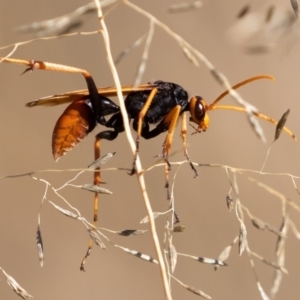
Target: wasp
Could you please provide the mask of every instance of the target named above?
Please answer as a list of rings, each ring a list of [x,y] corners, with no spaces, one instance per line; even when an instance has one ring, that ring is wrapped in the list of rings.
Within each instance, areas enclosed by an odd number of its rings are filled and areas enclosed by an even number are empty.
[[[97,88],[92,76],[85,70],[68,66],[40,61],[12,59],[0,57],[0,61],[25,65],[29,67],[22,73],[38,69],[43,70],[61,71],[82,74],[86,80],[87,90],[80,90],[44,97],[26,104],[27,107],[60,105],[71,102],[57,121],[52,134],[52,153],[56,161],[79,143],[99,124],[114,129],[102,131],[95,136],[100,139],[114,140],[124,129],[123,118],[118,105],[107,97],[117,96],[117,87],[109,87]],[[187,91],[178,84],[157,80],[158,81],[137,86],[128,85],[122,87],[122,92],[125,97],[125,105],[129,120],[132,120],[133,127],[137,132],[137,151],[139,147],[139,136],[149,140],[164,132],[168,131],[163,147],[163,156],[169,166],[168,157],[170,151],[175,127],[180,117],[185,117],[185,112],[190,112],[189,121],[195,123],[198,127],[193,127],[196,133],[207,130],[209,123],[208,110],[225,109],[246,112],[245,108],[228,105],[220,106],[216,104],[227,95],[228,91],[223,93],[209,105],[202,97],[197,95],[189,98]],[[275,80],[271,75],[259,75],[240,82],[231,88],[236,89],[254,80],[267,79]],[[182,127],[181,135],[184,142],[185,154],[190,162],[186,149],[186,128],[185,123]],[[276,120],[257,112],[253,112],[254,115],[277,125]],[[294,135],[288,128],[284,127],[283,130],[294,139],[296,139]],[[104,117],[112,115],[108,120]],[[156,126],[150,130],[150,125]]]
[[[208,111],[219,109],[225,109],[246,112],[246,108],[228,105],[218,105],[219,101],[227,95],[229,91],[223,93],[208,105],[202,97],[198,95],[190,97],[185,89],[178,84],[159,80],[137,86],[122,86],[122,92],[125,97],[125,105],[128,118],[132,123],[133,129],[137,132],[136,145],[136,156],[139,150],[139,143],[140,137],[147,139],[155,138],[162,133],[167,132],[163,147],[162,155],[167,165],[167,171],[171,167],[168,159],[173,139],[174,132],[179,119],[181,119],[181,135],[183,143],[184,153],[197,178],[198,173],[188,155],[186,143],[187,130],[186,125],[186,111],[190,114],[189,121],[195,124],[194,129],[196,134],[206,130],[209,126],[209,120]],[[96,135],[95,150],[95,159],[99,157],[100,149],[99,143],[100,139],[115,140],[119,134],[124,131],[124,122],[119,106],[109,98],[117,94],[116,87],[97,88],[91,74],[85,70],[68,66],[40,61],[32,61],[7,58],[0,58],[0,61],[28,66],[24,72],[36,70],[48,70],[75,73],[81,73],[84,77],[87,85],[87,89],[49,96],[27,103],[26,107],[49,106],[70,103],[56,122],[52,136],[52,153],[56,161],[78,144],[99,124],[108,128]],[[274,80],[272,76],[266,75],[259,75],[240,82],[231,88],[236,89],[255,80],[266,79]],[[254,115],[276,125],[277,121],[261,113],[253,112]],[[94,224],[97,220],[97,202],[95,197],[94,208]],[[296,141],[294,134],[287,127],[281,128]],[[100,175],[95,175],[94,184],[100,184]],[[130,175],[135,173],[135,161]],[[166,187],[168,184],[168,175],[166,170]],[[85,257],[89,256],[91,244]],[[83,271],[84,260],[81,266]]]

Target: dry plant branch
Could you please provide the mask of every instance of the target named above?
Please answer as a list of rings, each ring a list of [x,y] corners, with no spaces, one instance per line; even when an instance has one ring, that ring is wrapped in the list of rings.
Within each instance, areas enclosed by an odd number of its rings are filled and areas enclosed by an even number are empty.
[[[29,299],[33,299],[33,296],[28,293],[25,289],[21,287],[18,283],[13,277],[6,273],[4,269],[0,267],[0,269],[5,276],[8,284],[13,290],[16,294],[25,300]]]
[[[97,7],[94,1],[86,4],[67,14],[51,19],[33,23],[28,25],[24,25],[15,29],[21,33],[34,32],[37,36],[41,37],[54,34],[59,35],[67,33],[73,29],[81,26],[85,19],[88,15],[97,11]],[[117,0],[101,0],[101,7],[107,7],[117,2]]]
[[[137,154],[136,161],[136,172],[146,209],[148,214],[152,237],[159,265],[166,299],[171,300],[172,298],[170,288],[168,281],[165,265],[156,230],[156,227],[150,202],[147,192],[144,177],[142,172],[142,167],[140,159]],[[103,17],[100,2],[95,0],[95,3],[97,8],[99,21],[103,30],[103,36],[105,44],[106,49],[106,53],[108,61],[114,80],[117,89],[117,93],[122,114],[123,118],[126,136],[131,148],[133,154],[136,153],[136,148],[135,143],[130,131],[129,122],[124,101],[120,82],[114,62],[111,54],[109,38],[108,32]]]
[[[239,200],[236,204],[238,208],[237,215],[241,222],[240,242],[243,248],[247,249],[248,255],[256,257],[261,261],[275,268],[278,274],[274,283],[277,292],[280,284],[279,277],[282,272],[286,273],[286,269],[282,263],[282,251],[278,251],[278,261],[273,262],[250,250],[245,234],[246,230],[241,212],[242,208],[253,219],[254,217],[246,207]],[[67,216],[80,221],[85,225],[90,233],[92,233],[93,225],[84,218],[76,208],[72,207],[68,201],[58,193],[58,192],[67,186],[77,187],[78,186],[71,183],[83,173],[80,170],[75,176],[60,187],[56,188],[52,187],[51,184],[43,179],[40,179],[31,175],[33,179],[37,180],[46,184],[45,191],[43,196],[41,206],[47,197],[48,188],[50,187],[58,197],[62,199],[71,209],[76,211],[75,214],[65,209],[61,208],[52,202],[49,202],[60,212]],[[218,165],[224,169],[227,174],[229,169],[233,174],[240,174],[247,177],[246,178],[250,181],[267,190],[268,192],[277,197],[282,201],[284,210],[285,204],[295,208],[294,204],[280,193],[272,188],[261,184],[263,183],[246,175],[247,172],[255,172],[260,176],[264,176],[258,171],[242,169],[237,169],[232,167]],[[224,250],[217,260],[208,258],[196,257],[183,253],[177,253],[171,241],[172,237],[170,235],[168,244],[165,240],[165,245],[169,244],[166,249],[167,253],[176,253],[176,256],[187,256],[202,262],[212,264],[216,267],[224,265],[224,261],[228,258],[232,246],[225,248]],[[94,241],[102,247],[99,235],[103,237],[116,247],[121,249],[128,253],[150,262],[156,262],[152,258],[135,250],[132,250],[114,243],[102,234],[100,227],[97,231],[97,235],[92,236]],[[279,238],[278,250],[286,244],[281,242],[284,241],[287,233],[284,226],[279,232],[276,232]],[[189,291],[205,297],[209,297],[208,295],[185,284],[180,284]],[[265,294],[256,273],[254,263],[250,256],[250,262],[257,281],[257,284],[261,293]],[[240,192],[235,178],[234,176],[232,185],[237,195]],[[174,207],[173,209],[164,213],[153,213],[154,218],[160,215],[173,211]],[[171,275],[171,269],[168,269],[167,275],[177,281],[178,279]],[[102,169],[103,172],[106,171],[118,170],[115,168],[111,168],[107,169]],[[171,199],[173,199],[173,190],[175,181],[174,179],[172,189],[172,195]],[[166,232],[171,232],[173,225],[169,230],[167,225]],[[174,269],[174,254],[172,254],[173,267]],[[184,161],[178,164],[178,166],[188,162]],[[283,174],[291,178],[292,174]],[[277,174],[269,173],[269,175],[279,176]],[[289,223],[293,225],[292,220],[289,219]],[[175,178],[179,169],[175,173]],[[21,176],[29,176],[27,175],[21,174]],[[212,165],[212,167],[216,167],[216,165]],[[85,171],[93,171],[88,169]]]

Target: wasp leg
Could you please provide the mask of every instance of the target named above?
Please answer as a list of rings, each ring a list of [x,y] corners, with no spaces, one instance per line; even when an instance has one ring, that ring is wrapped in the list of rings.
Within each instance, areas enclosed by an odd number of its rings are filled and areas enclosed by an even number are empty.
[[[165,187],[167,190],[167,199],[170,203],[171,196],[170,198],[169,181],[169,172],[171,168],[171,165],[168,160],[168,156],[170,151],[174,133],[175,127],[181,112],[181,107],[182,106],[178,105],[172,109],[159,123],[155,128],[150,131],[149,129],[149,125],[146,121],[142,123],[143,127],[142,126],[141,136],[146,139],[151,139],[164,132],[169,131],[163,144],[163,153],[162,155],[166,163],[165,170]],[[180,222],[179,217],[174,210],[174,216],[175,220],[174,223]],[[135,131],[137,127],[136,121],[133,124]],[[172,207],[172,202],[171,205]]]
[[[163,120],[164,124],[169,124],[168,127],[168,133],[166,137],[165,141],[163,145],[163,156],[166,162],[165,173],[165,185],[167,189],[167,193],[168,199],[170,202],[172,207],[173,203],[171,200],[171,197],[169,187],[169,172],[171,168],[171,166],[168,160],[168,155],[169,155],[173,139],[175,128],[181,111],[181,107],[182,106],[178,105],[172,109]],[[173,208],[173,211],[175,219],[175,224],[179,222],[180,222],[180,220],[177,214]]]
[[[100,140],[100,139],[104,139],[112,141],[112,140],[116,139],[119,133],[124,131],[123,120],[122,116],[120,112],[116,113],[107,121],[105,126],[111,128],[115,129],[113,130],[106,130],[101,132],[96,135],[96,138]]]
[[[168,157],[173,139],[174,132],[177,121],[181,112],[181,106],[177,105],[164,117],[154,129],[150,130],[149,129],[149,124],[146,122],[141,122],[141,131],[140,136],[141,136],[146,139],[150,139],[153,138],[166,131],[168,131],[168,132],[167,136],[163,145],[163,151],[162,156],[170,170],[171,166],[168,160]],[[139,123],[135,122],[133,122],[133,129],[138,130]]]
[[[170,166],[170,164],[168,161],[168,157],[171,147],[173,139],[175,128],[181,111],[181,107],[182,106],[178,105],[171,110],[163,120],[163,121],[165,124],[169,124],[168,127],[168,133],[165,140],[163,148],[163,156],[167,164]]]
[[[93,230],[95,230],[97,223],[98,219],[98,215],[99,203],[98,193],[96,192],[94,195],[94,203],[93,222]],[[87,259],[90,255],[92,249],[93,241],[90,237],[88,248],[86,253],[81,263],[80,268],[81,271],[85,271],[84,267]],[[100,138],[96,137],[94,145],[95,160],[99,159],[100,157]],[[94,185],[98,185],[101,183],[100,168],[99,169],[98,167],[94,173]]]
[[[94,155],[96,160],[100,158],[100,140],[103,139],[109,140],[113,140],[117,137],[120,132],[124,131],[122,116],[120,113],[115,113],[106,123],[107,127],[111,127],[116,130],[109,130],[103,131],[97,134],[95,139],[94,148]],[[98,212],[99,204],[98,193],[95,193],[94,198],[94,203],[93,230],[95,230],[98,219]],[[87,259],[90,255],[92,249],[93,241],[94,240],[90,239],[87,251],[81,263],[80,268],[81,271],[85,271],[84,267]],[[101,183],[100,168],[97,168],[94,173],[94,185],[98,185]]]
[[[136,151],[134,157],[133,166],[131,172],[128,174],[132,175],[136,172],[135,167],[137,157],[139,150],[139,145],[140,137],[142,136],[143,126],[143,121],[146,114],[154,98],[158,91],[158,89],[157,88],[153,88],[146,101],[143,107],[139,113],[137,120],[137,125],[136,132],[137,130],[136,145]],[[149,132],[149,129],[145,130]]]
[[[163,145],[163,151],[162,155],[166,163],[165,172],[165,186],[167,189],[167,193],[168,199],[170,199],[169,182],[169,172],[171,168],[171,165],[168,159],[173,139],[174,132],[180,113],[181,109],[181,105],[177,105],[169,112],[161,122],[159,125],[164,124],[165,128],[168,128],[168,132],[164,142]]]
[[[165,170],[165,186],[167,190],[167,200],[169,200],[172,207],[171,194],[170,196],[169,183],[169,172],[171,168],[171,164],[169,163],[168,158],[170,151],[173,139],[175,129],[181,110],[181,106],[177,105],[169,112],[161,122],[159,125],[163,130],[163,128],[168,129],[168,132],[163,145],[163,157],[166,163]],[[175,219],[175,223],[181,222],[178,216],[175,211],[174,209],[173,211]]]
[[[187,114],[183,113],[182,118],[181,135],[183,143],[184,150],[184,154],[190,165],[195,174],[195,178],[199,177],[198,176],[198,172],[190,159],[190,158],[188,154],[186,142],[187,129],[186,122],[186,115]]]

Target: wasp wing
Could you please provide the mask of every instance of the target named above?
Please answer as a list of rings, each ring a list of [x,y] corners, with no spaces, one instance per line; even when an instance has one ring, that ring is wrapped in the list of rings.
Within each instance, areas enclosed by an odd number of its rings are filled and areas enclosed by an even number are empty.
[[[83,89],[85,90],[80,90],[59,94],[48,96],[26,103],[26,107],[43,106],[52,106],[59,105],[76,101],[83,98],[87,99],[89,94],[88,89]],[[132,92],[137,91],[141,91],[150,90],[157,86],[154,84],[141,84],[143,85],[136,86],[130,85],[122,87],[122,91],[123,95],[127,95]],[[112,97],[117,95],[117,91],[116,87],[104,87],[98,89],[98,94],[107,97]]]

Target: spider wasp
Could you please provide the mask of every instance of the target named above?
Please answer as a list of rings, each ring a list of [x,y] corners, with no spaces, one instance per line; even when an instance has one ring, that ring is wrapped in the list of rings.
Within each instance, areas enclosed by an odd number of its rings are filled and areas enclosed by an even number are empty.
[[[58,64],[39,61],[30,61],[0,57],[0,61],[29,66],[23,73],[39,69],[75,73],[81,73],[85,78],[88,89],[75,91],[44,97],[26,104],[27,107],[41,106],[52,106],[71,102],[57,121],[52,136],[52,153],[56,161],[73,148],[99,124],[112,129],[103,131],[95,135],[97,139],[114,140],[124,129],[124,125],[120,107],[107,97],[116,96],[117,91],[116,87],[97,88],[92,76],[85,70]],[[228,105],[220,106],[216,104],[227,95],[229,91],[223,93],[208,106],[201,96],[194,96],[189,99],[188,93],[178,84],[158,80],[152,83],[135,86],[130,85],[122,87],[122,92],[125,97],[125,105],[129,120],[133,121],[133,127],[137,134],[136,146],[138,152],[140,135],[146,139],[151,139],[166,131],[168,131],[163,147],[163,156],[169,167],[168,157],[172,143],[174,130],[179,118],[185,116],[185,112],[190,111],[190,121],[198,125],[194,133],[198,133],[207,129],[209,125],[209,117],[207,112],[211,110],[224,109],[246,112],[245,108]],[[231,88],[236,89],[255,80],[266,79],[275,80],[271,75],[259,75],[240,82]],[[199,175],[190,160],[186,150],[186,128],[184,123],[181,130],[185,154],[197,177]],[[272,123],[277,124],[276,120],[257,112],[253,112],[254,115]],[[295,140],[296,138],[290,130],[285,127],[282,129]],[[155,125],[154,129],[150,129],[150,125]],[[112,115],[108,120],[104,117]]]
[[[194,133],[205,131],[209,125],[208,111],[218,109],[225,109],[246,112],[246,108],[227,105],[218,105],[216,104],[230,92],[226,91],[208,106],[202,96],[194,96],[189,99],[188,93],[178,84],[159,80],[154,82],[137,86],[122,86],[122,94],[126,96],[125,103],[127,115],[137,133],[135,160],[139,147],[139,138],[151,139],[166,131],[168,131],[164,142],[162,155],[167,165],[166,170],[166,187],[168,187],[168,171],[171,165],[168,160],[176,125],[180,117],[182,119],[181,136],[183,141],[184,153],[197,178],[198,173],[188,155],[186,143],[186,111],[190,112],[189,120],[197,125]],[[65,110],[57,121],[52,136],[52,150],[55,161],[73,148],[99,124],[109,128],[97,134],[95,144],[95,159],[100,157],[100,139],[112,140],[116,139],[119,133],[124,132],[124,121],[119,106],[107,97],[116,96],[117,91],[115,87],[98,88],[89,72],[82,69],[40,61],[31,61],[7,58],[0,58],[0,61],[24,65],[28,67],[23,73],[37,69],[77,73],[81,73],[85,78],[88,90],[80,90],[46,97],[27,103],[27,107],[42,106],[50,106],[72,102]],[[250,82],[261,79],[274,79],[268,75],[261,75],[244,80],[231,88],[236,89]],[[253,112],[254,115],[276,125],[277,121],[267,116],[257,112]],[[97,222],[98,200],[95,192],[94,205],[94,226]],[[94,172],[94,185],[101,184],[100,173]],[[90,245],[81,265],[81,270],[84,270],[84,263],[90,252],[92,244],[90,240]],[[281,127],[286,133],[296,140],[294,134],[285,127]],[[135,161],[130,174],[135,174]],[[150,125],[155,125],[151,130]],[[110,115],[109,119],[105,118]]]

